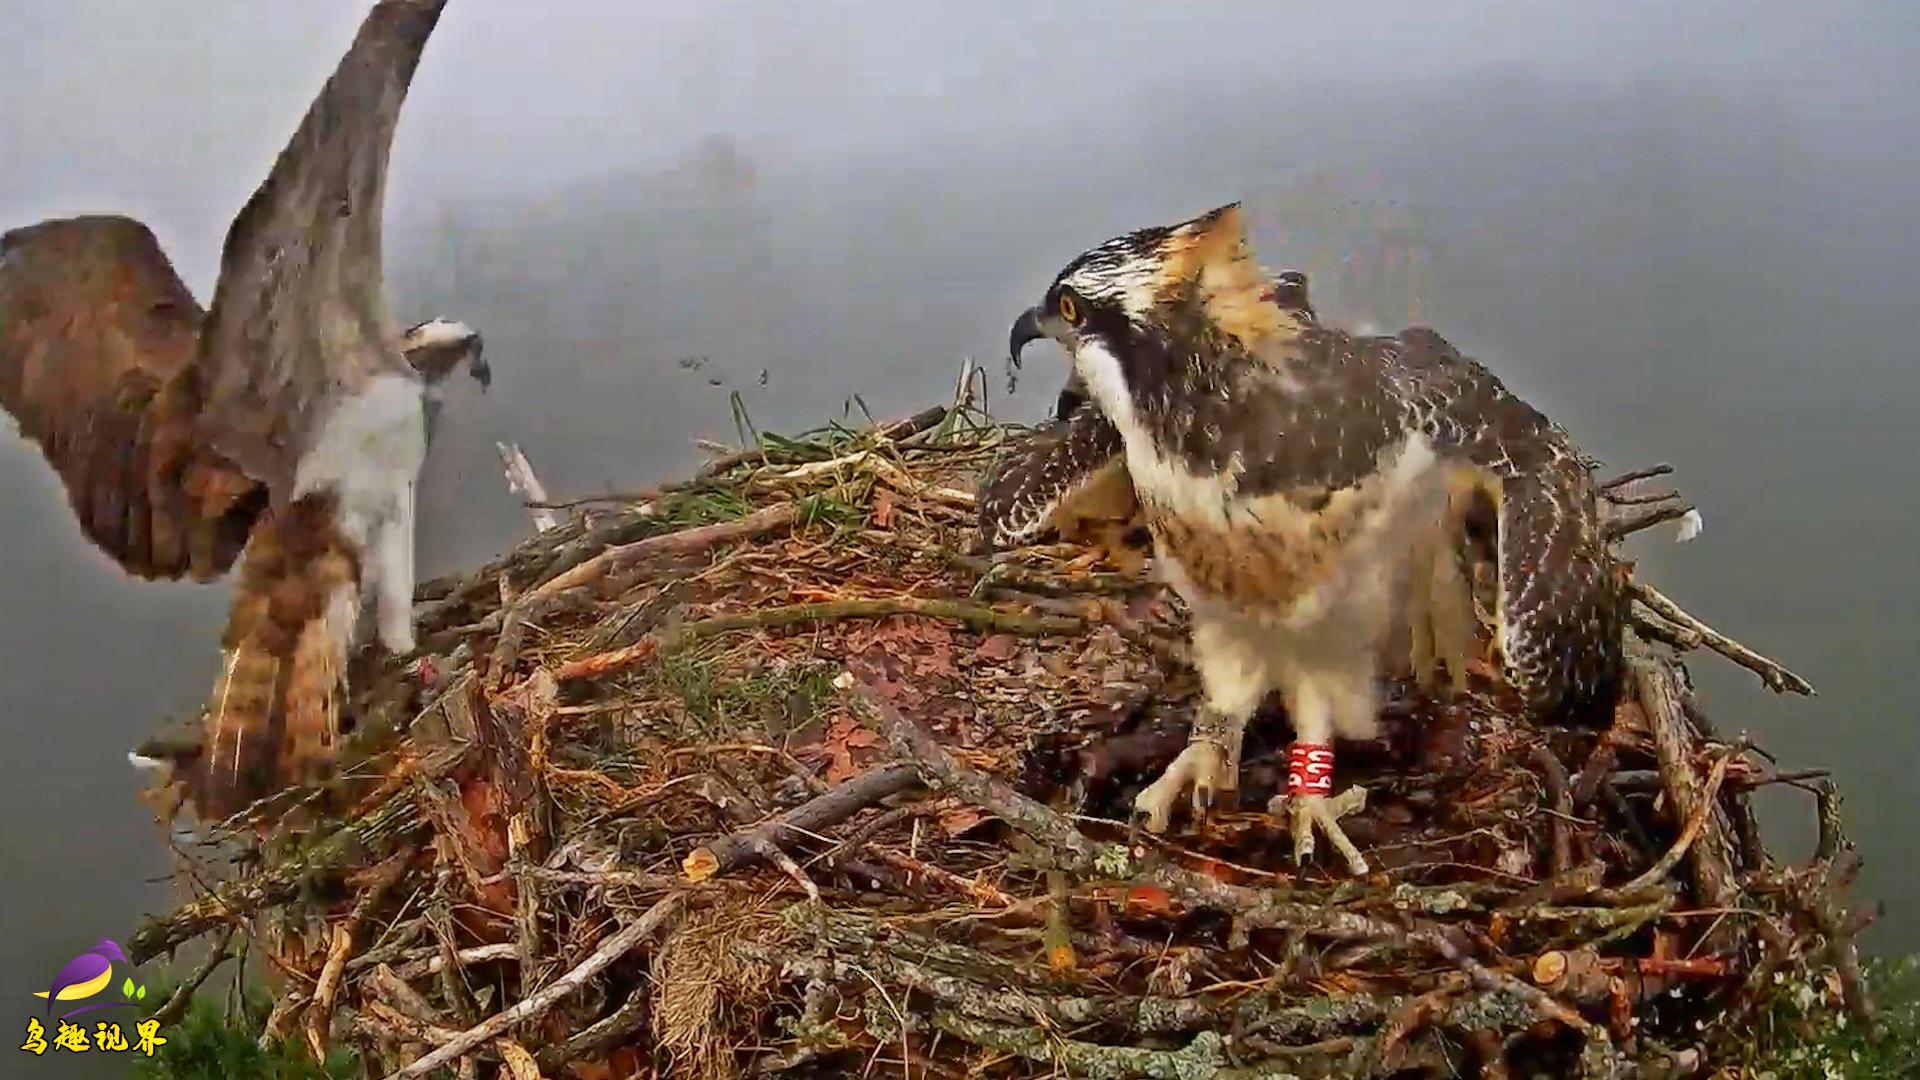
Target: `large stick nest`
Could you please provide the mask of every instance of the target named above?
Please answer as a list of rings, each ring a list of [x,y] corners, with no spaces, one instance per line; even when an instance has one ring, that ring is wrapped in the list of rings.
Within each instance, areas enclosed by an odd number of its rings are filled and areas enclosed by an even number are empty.
[[[988,557],[972,554],[972,484],[1009,432],[963,411],[931,410],[905,422],[761,440],[669,488],[587,503],[495,564],[423,587],[423,645],[439,659],[435,686],[363,657],[344,773],[327,789],[279,796],[189,853],[205,892],[132,940],[136,963],[207,933],[240,931],[280,974],[270,1035],[358,1048],[370,1075],[630,1076],[1207,1077],[1686,1075],[1736,1067],[1776,1034],[1765,1022],[1781,992],[1810,986],[1866,1015],[1851,940],[1860,923],[1838,901],[1854,870],[1831,787],[1815,773],[1784,774],[1707,725],[1674,650],[1712,646],[1790,690],[1805,685],[1638,585],[1629,692],[1606,731],[1523,724],[1490,666],[1476,665],[1467,695],[1444,702],[1395,683],[1379,741],[1342,747],[1340,780],[1369,788],[1368,807],[1344,823],[1375,869],[1353,881],[1332,862],[1294,868],[1282,828],[1260,809],[1283,782],[1287,721],[1274,707],[1251,726],[1240,807],[1155,839],[1128,829],[1131,799],[1181,748],[1196,701],[1177,603],[1121,553],[1059,544]],[[1811,864],[1787,866],[1763,849],[1748,799],[1773,782],[1816,794],[1822,841]],[[1621,530],[1674,516],[1677,499],[1614,484]],[[191,739],[157,740],[149,754],[193,754]]]

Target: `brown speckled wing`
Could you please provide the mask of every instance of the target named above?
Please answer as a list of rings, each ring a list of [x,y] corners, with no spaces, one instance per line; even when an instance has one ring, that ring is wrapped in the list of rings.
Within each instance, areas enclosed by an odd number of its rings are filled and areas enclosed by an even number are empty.
[[[1535,712],[1580,721],[1606,722],[1619,689],[1625,599],[1623,579],[1603,536],[1598,491],[1583,457],[1556,425],[1512,393],[1485,367],[1463,356],[1435,332],[1416,328],[1402,333],[1404,390],[1412,421],[1429,435],[1440,452],[1461,455],[1499,479],[1500,500],[1498,542],[1502,647],[1508,675]]]
[[[1074,409],[1070,415],[1011,443],[982,483],[979,492],[979,529],[982,539],[993,549],[1029,542],[1046,532],[1056,511],[1110,467],[1123,467],[1121,439],[1117,430],[1089,403]]]
[[[238,555],[265,498],[255,481],[193,437],[201,381],[194,360],[204,313],[146,226],[123,216],[93,216],[45,221],[0,235],[0,403],[57,470],[84,534],[128,572],[144,578],[213,578],[225,573]]]

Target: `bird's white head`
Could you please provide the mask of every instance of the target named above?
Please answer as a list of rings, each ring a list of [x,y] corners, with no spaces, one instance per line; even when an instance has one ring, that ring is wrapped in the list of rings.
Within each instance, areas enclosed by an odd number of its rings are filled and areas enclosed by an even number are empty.
[[[1109,240],[1079,255],[1056,276],[1042,302],[1021,315],[1012,328],[1009,344],[1013,364],[1026,344],[1044,337],[1056,340],[1073,356],[1077,371],[1112,418],[1138,388],[1164,384],[1174,367],[1193,362],[1195,355],[1251,354],[1268,342],[1297,339],[1308,312],[1276,303],[1274,279],[1252,258],[1237,202],[1180,223],[1138,230]]]
[[[446,377],[464,365],[484,391],[490,386],[491,372],[484,358],[484,343],[480,334],[463,322],[442,318],[435,318],[411,327],[404,335],[401,344],[408,361],[430,387],[438,386]]]

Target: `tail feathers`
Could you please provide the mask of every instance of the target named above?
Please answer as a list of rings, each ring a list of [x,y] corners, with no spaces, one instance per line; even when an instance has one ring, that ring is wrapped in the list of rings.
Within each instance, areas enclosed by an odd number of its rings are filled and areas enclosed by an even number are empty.
[[[1603,539],[1591,480],[1571,462],[1563,462],[1553,469],[1506,480],[1500,491],[1499,517],[1500,645],[1509,678],[1537,717],[1580,723],[1606,723],[1620,689],[1625,600],[1622,579]]]
[[[188,797],[203,820],[221,820],[280,790],[319,779],[332,759],[349,644],[358,608],[359,567],[352,548],[334,525],[332,499],[311,495],[264,519],[245,551],[225,636],[222,672],[205,706],[203,750],[188,780]]]

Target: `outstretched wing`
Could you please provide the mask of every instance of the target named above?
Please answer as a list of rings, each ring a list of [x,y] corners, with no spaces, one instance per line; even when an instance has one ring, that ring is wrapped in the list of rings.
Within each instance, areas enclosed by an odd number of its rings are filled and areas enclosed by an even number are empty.
[[[1623,579],[1604,538],[1598,491],[1584,460],[1556,424],[1507,390],[1493,372],[1465,357],[1433,330],[1414,328],[1400,334],[1414,420],[1440,448],[1467,459],[1484,471],[1498,505],[1499,639],[1509,677],[1536,711],[1582,720],[1605,720],[1618,693],[1626,603]]]
[[[1070,415],[1013,443],[979,489],[979,535],[992,548],[1028,543],[1057,525],[1059,515],[1082,500],[1113,487],[1131,498],[1131,481],[1126,479],[1122,440],[1117,430],[1091,404],[1081,406]]]
[[[268,176],[236,219],[225,241],[219,282],[200,346],[207,387],[200,432],[209,444],[267,485],[277,506],[291,496],[297,465],[337,393],[356,389],[377,373],[412,374],[398,349],[399,329],[387,308],[382,271],[381,234],[387,165],[398,117],[417,64],[447,0],[382,0],[369,12],[349,50],[314,102]]]
[[[84,534],[130,573],[147,578],[212,578],[231,567],[262,504],[257,483],[192,438],[198,386],[193,365],[203,312],[146,226],[126,217],[100,216],[47,221],[0,236],[0,401],[60,476]]]

